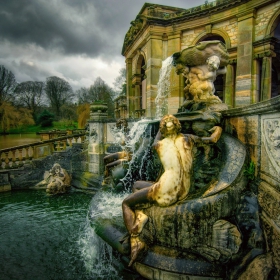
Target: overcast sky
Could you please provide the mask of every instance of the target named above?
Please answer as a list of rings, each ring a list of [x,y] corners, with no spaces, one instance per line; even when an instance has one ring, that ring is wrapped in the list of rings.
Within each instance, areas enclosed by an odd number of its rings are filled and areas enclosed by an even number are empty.
[[[67,80],[75,90],[81,87],[89,87],[97,77],[101,77],[111,87],[121,68],[125,66],[125,60],[121,53],[124,37],[130,26],[130,22],[136,17],[145,2],[140,0],[0,0],[0,63],[13,72],[18,82],[29,81],[45,81],[46,77],[57,76]],[[147,2],[183,8],[194,7],[203,4],[205,0],[160,0]]]

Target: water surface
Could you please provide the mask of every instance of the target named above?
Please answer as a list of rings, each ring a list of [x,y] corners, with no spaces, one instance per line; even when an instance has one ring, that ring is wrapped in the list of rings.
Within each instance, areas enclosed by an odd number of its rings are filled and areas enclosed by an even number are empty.
[[[40,141],[40,135],[38,135],[34,133],[30,134],[14,134],[4,135],[0,135],[0,149],[2,149],[16,146],[28,144]]]
[[[82,255],[79,240],[85,229],[86,219],[89,205],[93,195],[81,192],[74,192],[62,195],[54,196],[47,196],[45,192],[41,191],[21,191],[0,193],[0,280],[59,280],[90,279],[84,264],[84,259]]]

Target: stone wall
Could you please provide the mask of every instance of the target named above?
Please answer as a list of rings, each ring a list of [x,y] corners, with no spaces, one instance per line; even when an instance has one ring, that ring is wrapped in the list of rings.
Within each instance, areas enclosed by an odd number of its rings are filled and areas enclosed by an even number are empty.
[[[256,192],[261,210],[260,216],[266,240],[267,253],[272,255],[276,274],[280,275],[280,194],[280,96],[272,99],[249,106],[238,109],[229,110],[225,112],[225,130],[229,133],[235,136],[246,145],[250,158],[248,162],[251,161],[255,164],[255,178],[252,182],[252,187]]]
[[[97,189],[99,186],[100,178],[92,174],[88,174],[88,155],[87,144],[85,145],[81,143],[74,143],[73,146],[65,151],[55,152],[51,155],[38,159],[27,162],[21,167],[16,169],[6,169],[0,171],[0,192],[36,188],[35,185],[44,179],[44,175],[45,171],[49,171],[55,163],[59,163],[72,177],[72,184],[74,187],[88,189]]]

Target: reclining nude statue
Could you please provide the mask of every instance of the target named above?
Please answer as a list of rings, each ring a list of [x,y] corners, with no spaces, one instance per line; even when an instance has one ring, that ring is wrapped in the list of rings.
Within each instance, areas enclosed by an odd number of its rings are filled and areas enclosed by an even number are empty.
[[[44,178],[44,180],[38,183],[37,186],[42,186],[46,187],[46,192],[50,194],[61,194],[67,192],[67,191],[70,187],[71,182],[71,178],[67,171],[63,168],[62,168],[60,164],[56,163],[55,163],[49,171],[45,171]]]
[[[136,181],[133,186],[133,193],[124,200],[122,205],[124,221],[126,227],[130,235],[131,253],[131,260],[129,266],[131,266],[135,260],[145,252],[147,248],[145,242],[141,239],[139,235],[148,219],[148,216],[141,211],[141,206],[143,209],[143,204],[154,205],[164,207],[172,205],[179,201],[185,199],[188,195],[191,185],[192,177],[193,155],[193,149],[194,145],[199,146],[203,146],[212,143],[216,143],[220,138],[222,131],[221,127],[216,126],[211,129],[212,135],[209,137],[200,137],[193,135],[184,135],[180,133],[181,129],[181,125],[178,119],[172,115],[165,115],[160,122],[160,129],[153,145],[158,154],[164,169],[163,173],[157,182]]]

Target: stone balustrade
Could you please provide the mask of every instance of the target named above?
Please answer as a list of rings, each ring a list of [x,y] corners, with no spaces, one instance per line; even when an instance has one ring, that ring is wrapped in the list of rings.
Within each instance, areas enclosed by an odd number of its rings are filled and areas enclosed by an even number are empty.
[[[36,133],[39,135],[40,135],[41,141],[46,140],[54,139],[60,137],[62,137],[68,135],[84,133],[86,131],[83,129],[69,129],[65,130],[58,130],[44,131],[40,131]]]
[[[73,143],[83,143],[85,136],[85,131],[77,134],[68,135],[49,140],[41,141],[29,144],[2,149],[0,151],[0,169],[12,169],[21,167],[25,164],[30,163],[34,159],[41,158],[50,155],[55,152],[65,151],[67,146],[71,148]]]

